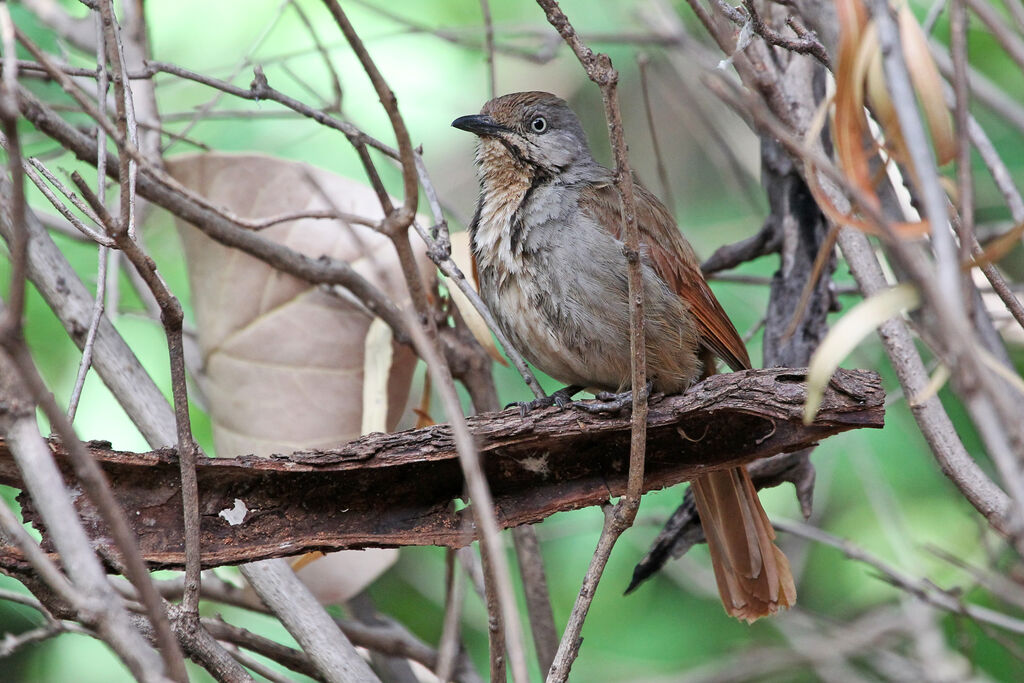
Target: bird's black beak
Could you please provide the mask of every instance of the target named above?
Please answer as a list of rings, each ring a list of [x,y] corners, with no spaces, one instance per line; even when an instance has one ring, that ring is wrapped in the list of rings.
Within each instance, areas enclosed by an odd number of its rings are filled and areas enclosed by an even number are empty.
[[[491,117],[487,115],[469,115],[456,118],[451,125],[455,128],[473,133],[480,136],[495,136],[503,133],[510,132],[508,128],[499,124]]]

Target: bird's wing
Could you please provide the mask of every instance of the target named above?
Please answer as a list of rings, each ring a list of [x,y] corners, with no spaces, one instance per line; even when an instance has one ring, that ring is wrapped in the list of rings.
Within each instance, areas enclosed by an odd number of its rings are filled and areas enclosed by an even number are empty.
[[[655,270],[688,304],[697,324],[701,343],[727,363],[733,371],[751,367],[747,350],[735,327],[724,311],[699,270],[699,262],[692,248],[680,232],[671,214],[651,192],[635,181],[634,188],[641,249]],[[610,182],[590,185],[584,190],[580,200],[581,208],[593,207],[593,217],[597,223],[608,228],[617,239],[623,239],[620,194]]]

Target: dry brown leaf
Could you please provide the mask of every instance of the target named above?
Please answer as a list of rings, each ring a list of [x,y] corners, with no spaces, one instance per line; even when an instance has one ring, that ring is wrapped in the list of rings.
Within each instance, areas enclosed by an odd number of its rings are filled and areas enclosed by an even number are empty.
[[[198,379],[208,399],[217,454],[227,456],[250,453],[262,456],[305,449],[327,448],[360,436],[364,429],[393,430],[405,408],[416,359],[409,347],[395,344],[360,307],[283,273],[242,252],[220,245],[190,225],[177,223],[185,249],[203,367]],[[321,187],[340,211],[376,220],[383,215],[374,191],[365,185],[303,164],[260,155],[211,153],[168,159],[168,169],[181,183],[242,218],[252,219],[334,208],[322,196]],[[275,225],[261,231],[261,235],[314,258],[324,255],[350,263],[357,271],[403,306],[409,299],[391,241],[367,227],[331,220],[306,218]],[[333,554],[303,567],[300,575],[323,602],[333,602],[356,593],[394,562],[397,550],[373,550]],[[423,273],[434,273],[420,241],[415,237]]]
[[[436,421],[432,417],[430,413],[431,393],[431,382],[429,373],[425,373],[424,376],[420,403],[418,407],[412,409],[417,416],[415,428],[418,429],[435,425]]]
[[[926,119],[938,163],[944,164],[954,160],[957,151],[951,116],[945,102],[942,79],[937,66],[931,54],[926,37],[919,23],[908,6],[904,5],[899,9],[898,20],[904,55],[915,92],[918,96],[922,111]]]
[[[981,253],[962,266],[965,269],[991,264],[1000,260],[1011,250],[1020,244],[1021,239],[1024,235],[1024,221],[991,241],[987,244]]]
[[[837,161],[852,185],[858,189],[867,204],[876,210],[881,204],[875,187],[885,172],[871,173],[871,167],[880,143],[872,133],[864,108],[869,107],[883,134],[887,153],[914,172],[884,74],[882,55],[876,29],[861,0],[837,0],[836,4],[840,33],[832,130]],[[943,100],[941,80],[936,66],[929,53],[923,33],[912,13],[904,6],[899,12],[899,24],[905,57],[915,92],[920,99],[940,164],[948,161],[955,152],[951,121]],[[871,233],[879,233],[875,226],[859,216],[842,214],[828,199],[812,178],[810,188],[819,204],[832,220]],[[896,234],[911,238],[926,234],[930,228],[926,221],[894,222],[891,227]]]

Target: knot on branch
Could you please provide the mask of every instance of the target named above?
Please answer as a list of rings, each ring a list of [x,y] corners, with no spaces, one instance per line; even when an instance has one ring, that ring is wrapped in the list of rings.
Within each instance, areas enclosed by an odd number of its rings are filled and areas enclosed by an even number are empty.
[[[250,93],[256,98],[262,98],[269,89],[269,82],[262,68],[259,64],[254,67],[254,78],[250,85]]]
[[[597,53],[591,68],[589,70],[591,79],[597,84],[602,87],[608,87],[616,85],[618,80],[618,72],[614,67],[611,59],[606,53]]]

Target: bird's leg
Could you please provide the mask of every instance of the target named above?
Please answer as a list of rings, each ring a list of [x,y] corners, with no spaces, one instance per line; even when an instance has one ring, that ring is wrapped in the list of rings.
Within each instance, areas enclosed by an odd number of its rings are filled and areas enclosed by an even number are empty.
[[[617,394],[608,392],[600,392],[595,395],[597,400],[593,401],[576,401],[572,403],[574,407],[589,413],[618,413],[631,409],[633,396],[632,390]],[[652,390],[652,382],[648,381],[644,388],[645,395],[649,397]]]
[[[551,407],[553,405],[561,409],[573,404],[572,397],[583,389],[583,386],[574,385],[570,385],[554,392],[550,395],[525,402],[514,402],[505,407],[518,406],[521,416],[524,417],[530,412],[535,409]]]

